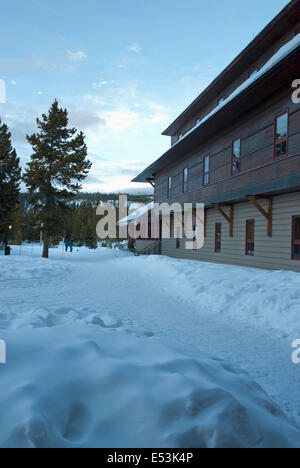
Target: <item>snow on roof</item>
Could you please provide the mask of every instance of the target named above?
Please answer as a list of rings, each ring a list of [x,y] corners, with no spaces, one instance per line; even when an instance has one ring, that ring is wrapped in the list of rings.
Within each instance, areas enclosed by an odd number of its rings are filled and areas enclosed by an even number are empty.
[[[120,226],[125,226],[129,224],[132,221],[141,217],[152,210],[154,206],[154,202],[152,202],[147,205],[145,205],[140,208],[136,211],[132,213],[128,216],[119,221],[118,224]]]
[[[201,120],[188,132],[173,145],[174,148],[178,143],[183,141],[186,137],[192,133],[204,123],[208,120],[220,110],[232,101],[236,97],[240,94],[251,85],[275,66],[283,59],[296,49],[300,44],[300,34],[297,34],[292,40],[287,43],[276,52],[263,67],[251,76],[229,96],[223,101],[218,104],[218,106]]]

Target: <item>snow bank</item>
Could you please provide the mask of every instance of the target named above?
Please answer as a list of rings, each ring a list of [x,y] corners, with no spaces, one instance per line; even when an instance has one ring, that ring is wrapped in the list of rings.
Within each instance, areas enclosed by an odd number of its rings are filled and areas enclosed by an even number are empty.
[[[285,271],[270,271],[250,268],[202,262],[170,259],[165,257],[154,257],[140,258],[140,262],[146,261],[147,265],[141,266],[142,269],[147,269],[147,273],[156,278],[159,270],[159,281],[162,287],[168,288],[170,295],[182,298],[196,306],[201,314],[207,313],[243,321],[251,325],[265,329],[273,329],[279,331],[284,337],[289,336],[294,340],[299,334],[300,328],[300,315],[299,311],[300,293],[300,273]]]
[[[108,317],[100,318],[90,326],[73,324],[52,326],[45,321],[44,327],[20,332],[1,330],[1,336],[6,340],[8,353],[8,365],[0,367],[1,381],[0,408],[1,419],[0,440],[1,447],[225,447],[295,447],[299,445],[300,433],[287,419],[256,383],[246,374],[235,370],[225,362],[193,358],[173,352],[154,339],[125,329]]]
[[[229,315],[250,322],[264,324],[268,319],[273,325],[281,315],[282,327],[289,316],[296,318],[296,305],[299,301],[300,276],[292,273],[272,272],[156,257],[138,258],[102,248],[94,253],[82,248],[77,255],[68,255],[68,263],[31,258],[0,258],[0,279],[9,278],[2,291],[0,313],[0,338],[7,343],[7,364],[0,367],[1,390],[0,395],[0,447],[277,447],[300,447],[300,432],[249,375],[231,366],[225,361],[209,359],[202,352],[175,351],[164,345],[144,325],[144,311],[137,303],[151,286],[151,294],[160,296],[152,314],[171,314],[174,310],[163,310],[163,297],[182,298],[187,305],[191,301],[203,315],[224,314],[224,322]],[[122,324],[130,307],[138,307],[140,324],[129,329]],[[134,288],[129,288],[135,273],[139,279],[145,277],[138,290],[139,297],[134,297]],[[111,296],[106,293],[114,280],[119,289]],[[110,311],[118,311],[118,321]],[[81,293],[72,297],[74,288]],[[171,327],[165,333],[177,333]],[[68,272],[67,281],[63,281],[63,275]]]

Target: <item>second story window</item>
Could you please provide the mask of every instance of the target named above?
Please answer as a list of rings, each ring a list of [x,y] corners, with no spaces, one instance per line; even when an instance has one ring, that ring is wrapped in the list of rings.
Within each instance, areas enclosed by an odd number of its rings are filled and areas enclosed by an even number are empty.
[[[183,193],[189,192],[188,191],[188,168],[185,168],[183,171]]]
[[[232,150],[231,169],[231,173],[232,175],[237,174],[241,172],[241,139],[238,139],[233,141],[232,146]]]
[[[167,194],[167,198],[171,198],[172,196],[172,177],[169,177],[168,180]]]
[[[205,186],[209,185],[210,181],[210,155],[208,155],[204,157],[203,162],[203,186]]]
[[[288,152],[288,117],[289,115],[287,111],[275,117],[275,131],[274,154],[275,159],[287,156]]]

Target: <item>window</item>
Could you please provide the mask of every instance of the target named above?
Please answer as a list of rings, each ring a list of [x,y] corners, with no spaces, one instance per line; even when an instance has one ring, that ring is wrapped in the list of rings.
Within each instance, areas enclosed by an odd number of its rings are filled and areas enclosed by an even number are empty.
[[[203,162],[203,186],[205,186],[209,185],[210,181],[210,155],[208,155],[204,157]]]
[[[188,168],[185,168],[183,171],[183,193],[189,192],[188,191]]]
[[[169,177],[168,180],[167,194],[167,198],[171,198],[172,194],[172,177]]]
[[[253,220],[248,220],[246,223],[246,255],[250,256],[254,256],[255,250],[255,221]]]
[[[221,251],[221,246],[222,228],[222,224],[220,223],[216,223],[215,230],[215,253],[220,253]]]
[[[292,236],[292,259],[300,261],[300,216],[295,216],[294,218],[293,216]]]
[[[236,139],[238,140],[233,141],[232,146],[232,151],[231,170],[231,174],[233,175],[241,172],[241,139]]]
[[[280,158],[288,155],[288,112],[286,111],[275,118],[275,133],[274,154],[274,158]]]

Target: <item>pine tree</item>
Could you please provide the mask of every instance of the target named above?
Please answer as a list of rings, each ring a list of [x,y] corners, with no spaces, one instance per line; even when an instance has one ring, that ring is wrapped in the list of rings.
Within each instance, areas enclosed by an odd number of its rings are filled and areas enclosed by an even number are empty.
[[[19,194],[19,188],[21,180],[21,174],[20,161],[15,150],[12,146],[11,141],[11,134],[6,124],[1,125],[1,120],[0,122],[0,229],[1,237],[5,233],[8,223],[11,223],[11,217],[17,203]]]
[[[59,228],[63,223],[63,216],[68,207],[68,202],[74,198],[81,188],[80,184],[87,176],[92,164],[87,158],[87,147],[85,143],[85,138],[83,133],[74,128],[68,128],[68,111],[60,108],[56,99],[47,114],[43,114],[41,118],[36,121],[39,132],[27,137],[28,142],[32,145],[33,151],[30,161],[27,165],[23,179],[31,195],[35,210],[38,214],[40,224],[43,225],[44,246],[43,257],[48,258],[48,240],[50,235],[58,235]]]

